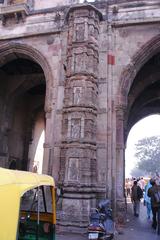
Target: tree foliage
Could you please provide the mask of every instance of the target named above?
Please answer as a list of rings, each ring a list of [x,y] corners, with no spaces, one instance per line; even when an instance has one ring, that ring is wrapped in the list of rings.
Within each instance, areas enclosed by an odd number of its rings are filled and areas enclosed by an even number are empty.
[[[152,136],[154,137],[150,137],[139,140],[137,144],[135,145],[136,147],[136,152],[135,157],[136,157],[138,161],[136,169],[137,168],[143,171],[144,171],[149,174],[153,174],[157,172],[160,172],[160,136]]]

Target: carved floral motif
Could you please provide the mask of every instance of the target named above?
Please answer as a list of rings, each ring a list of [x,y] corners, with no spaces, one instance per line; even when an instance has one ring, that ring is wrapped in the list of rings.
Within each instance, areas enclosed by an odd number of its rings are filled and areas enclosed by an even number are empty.
[[[74,61],[74,71],[77,72],[83,72],[84,70],[85,63],[84,54],[82,53],[80,54],[75,54]]]
[[[81,119],[72,119],[71,122],[71,138],[75,139],[80,138],[81,128]]]
[[[77,24],[76,27],[76,31],[75,36],[76,34],[76,39],[74,40],[79,41],[84,41],[84,38],[85,28],[84,24]]]
[[[77,181],[79,177],[79,159],[77,158],[71,158],[69,159],[68,168],[68,180]]]
[[[82,91],[82,87],[74,87],[73,98],[73,103],[78,105],[80,103],[81,99]]]

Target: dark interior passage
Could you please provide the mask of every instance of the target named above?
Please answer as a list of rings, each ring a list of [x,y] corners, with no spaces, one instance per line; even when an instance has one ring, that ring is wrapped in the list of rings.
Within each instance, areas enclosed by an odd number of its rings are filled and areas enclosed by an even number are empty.
[[[29,150],[31,146],[33,141],[34,129],[36,124],[37,118],[37,114],[41,114],[45,127],[44,107],[46,87],[44,74],[42,69],[40,66],[27,56],[19,55],[14,53],[6,57],[7,61],[0,69],[0,113],[0,165],[4,167],[15,168],[25,170],[29,170],[32,156],[29,157]]]
[[[160,53],[158,53],[150,59],[141,69],[137,74],[137,75],[133,82],[128,95],[128,104],[126,129],[127,129],[126,133],[129,133],[129,131],[134,124],[141,119],[152,114],[159,114],[160,112]]]

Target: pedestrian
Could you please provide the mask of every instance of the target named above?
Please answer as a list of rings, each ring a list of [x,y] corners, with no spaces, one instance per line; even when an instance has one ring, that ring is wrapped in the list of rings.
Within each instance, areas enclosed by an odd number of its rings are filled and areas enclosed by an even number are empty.
[[[138,184],[141,188],[143,192],[146,184],[143,178],[144,177],[140,177],[138,183]]]
[[[131,192],[131,183],[129,179],[127,179],[126,182],[126,187],[125,185],[126,189],[126,195],[127,197],[130,196]]]
[[[152,186],[150,186],[152,187],[148,189],[148,197],[152,198],[151,199],[151,206],[153,217],[152,228],[156,229],[157,228],[158,212],[159,208],[160,210],[160,202],[158,202],[156,198],[156,194],[160,191],[160,186],[156,184],[156,180],[155,179],[151,179],[150,182]]]
[[[150,184],[150,179],[146,185],[145,184],[144,193],[144,205],[146,206],[147,210],[147,218],[150,219],[151,215],[151,199],[152,198],[148,197],[148,189],[152,187],[151,182]]]
[[[131,200],[133,204],[133,208],[134,216],[138,217],[140,212],[140,201],[142,197],[143,199],[143,192],[141,188],[139,188],[141,187],[137,185],[137,181],[135,180],[132,187],[131,192]]]

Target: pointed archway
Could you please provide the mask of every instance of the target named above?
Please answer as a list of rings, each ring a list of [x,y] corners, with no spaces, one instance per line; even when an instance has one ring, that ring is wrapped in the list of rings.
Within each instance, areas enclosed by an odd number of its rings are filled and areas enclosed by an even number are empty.
[[[125,150],[126,140],[129,132],[131,128],[136,122],[145,117],[152,114],[160,113],[160,97],[159,91],[160,77],[159,70],[160,48],[160,35],[158,35],[145,44],[132,58],[129,65],[127,65],[124,69],[122,73],[118,90],[116,96],[117,96],[116,103],[116,184],[116,194],[117,206],[119,203],[118,209],[121,209],[121,202],[123,202],[124,194],[125,165]]]
[[[31,169],[30,163],[34,164],[31,158],[34,156],[29,155],[31,144],[32,146],[34,128],[37,120],[36,115],[41,113],[43,116],[43,128],[47,129],[46,135],[50,127],[46,118],[46,114],[50,109],[48,96],[50,87],[49,86],[52,79],[51,69],[45,57],[38,51],[30,46],[12,43],[1,46],[0,50],[1,54],[0,61],[1,94],[0,100],[1,104],[0,110],[1,114],[0,123],[1,128],[0,135],[1,142],[0,165],[6,167],[10,167],[14,164],[18,169],[28,170]],[[44,151],[45,168],[47,172],[49,160],[48,157],[45,160],[45,153]],[[48,149],[44,150],[48,152]]]

